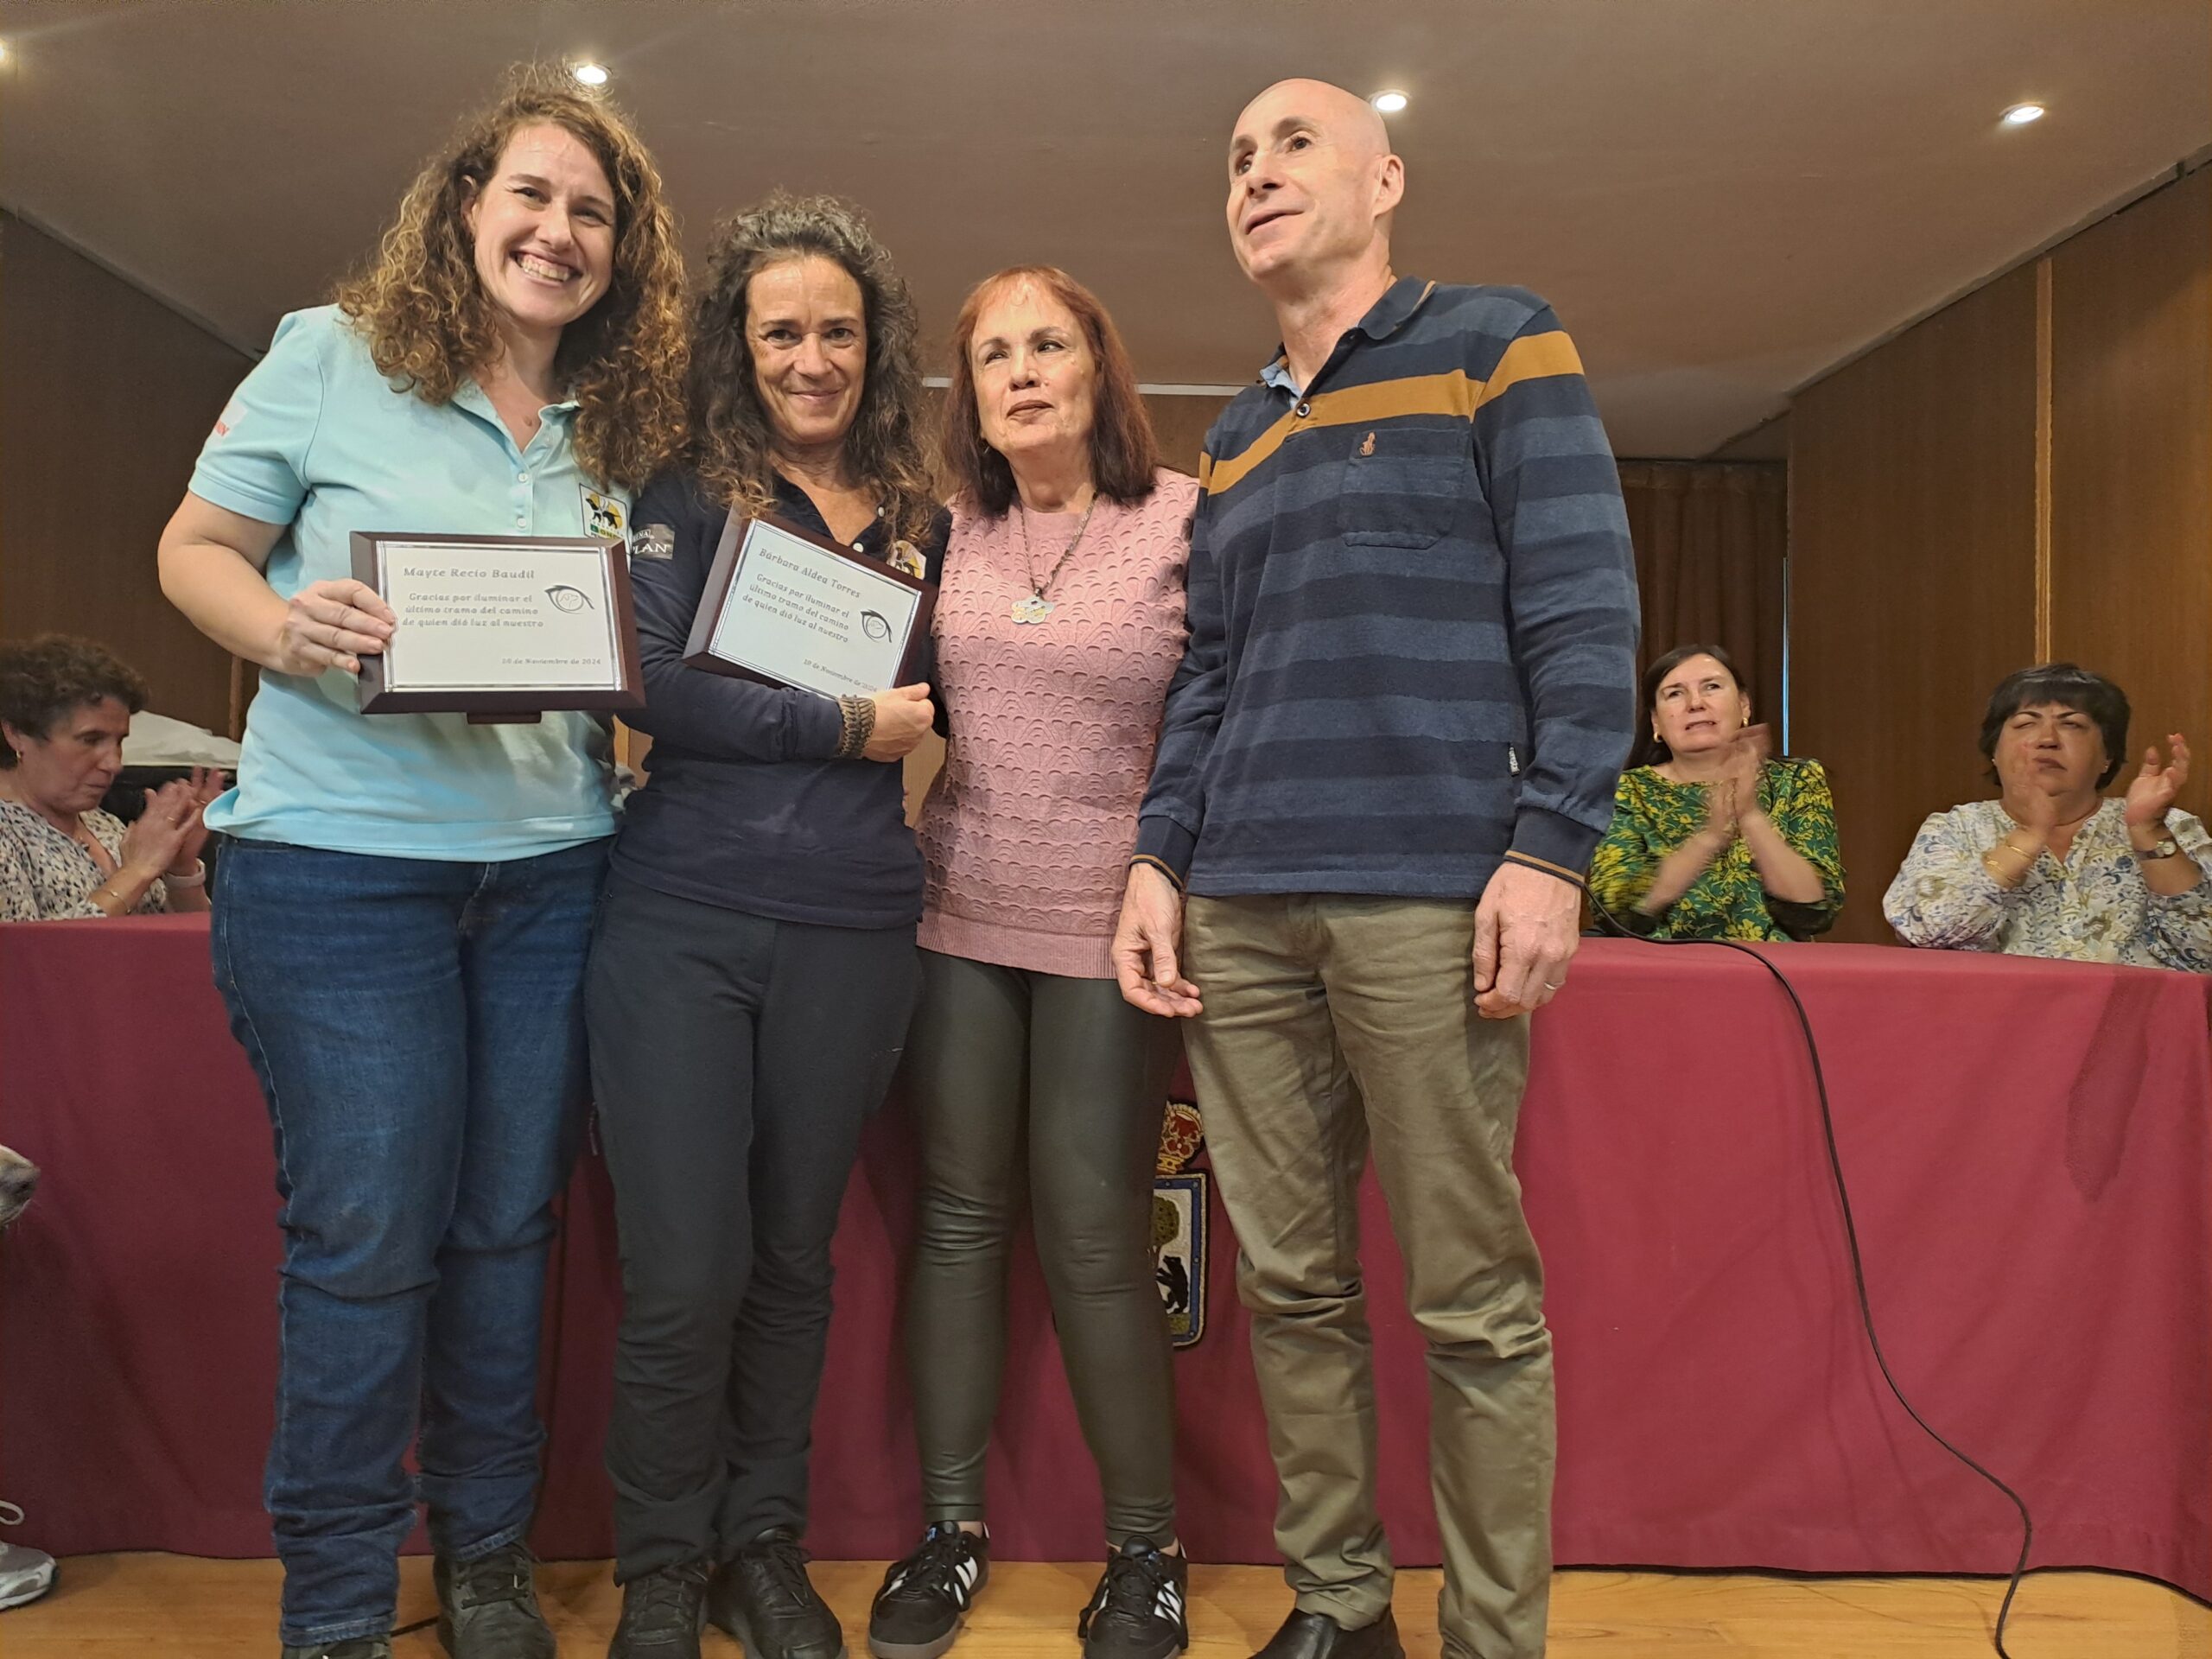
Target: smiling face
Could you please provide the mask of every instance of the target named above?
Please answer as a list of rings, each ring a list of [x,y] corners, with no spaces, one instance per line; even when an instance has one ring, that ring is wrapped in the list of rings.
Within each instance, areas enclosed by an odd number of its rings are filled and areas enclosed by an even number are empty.
[[[614,193],[596,157],[575,136],[555,124],[540,124],[519,128],[510,139],[490,178],[466,205],[462,213],[474,245],[474,261],[479,282],[506,325],[527,335],[557,337],[564,327],[585,315],[607,291],[612,280],[616,233]]]
[[[1403,194],[1403,164],[1389,150],[1381,119],[1369,105],[1341,88],[1311,80],[1290,80],[1268,89],[1238,118],[1230,146],[1226,216],[1233,251],[1248,277],[1264,287],[1299,287],[1324,281],[1329,270],[1351,264],[1387,240],[1387,219]]]
[[[864,299],[859,283],[841,264],[823,256],[810,255],[771,264],[751,276],[747,287],[747,336],[757,391],[779,448],[790,453],[818,452],[841,446],[857,413],[866,383],[868,346]]]
[[[2021,708],[2006,720],[1998,734],[1993,759],[2000,778],[2010,783],[2013,779],[2056,797],[2093,795],[2110,760],[2097,721],[2082,710],[2056,702]]]
[[[1660,738],[1675,757],[1725,748],[1750,721],[1750,700],[1728,669],[1710,655],[1700,654],[1684,659],[1664,677],[1655,692],[1651,717]]]
[[[130,711],[117,698],[105,697],[68,709],[52,721],[46,737],[39,738],[10,724],[4,726],[5,739],[18,754],[16,766],[7,774],[10,790],[25,803],[60,817],[80,814],[98,806],[122,766],[122,746],[130,728]]]
[[[1082,457],[1087,464],[1095,418],[1099,364],[1079,320],[1049,291],[1032,281],[1015,281],[990,298],[979,313],[968,350],[983,441],[1019,471],[1026,461]]]

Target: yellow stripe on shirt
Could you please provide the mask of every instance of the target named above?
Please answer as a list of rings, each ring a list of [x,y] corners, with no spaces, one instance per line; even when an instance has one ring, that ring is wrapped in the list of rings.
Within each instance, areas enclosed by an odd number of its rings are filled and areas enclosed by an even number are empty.
[[[1236,456],[1223,459],[1202,454],[1198,477],[1203,493],[1225,493],[1270,459],[1291,435],[1301,430],[1424,416],[1448,416],[1471,420],[1477,410],[1521,381],[1582,372],[1578,353],[1566,333],[1555,332],[1514,340],[1488,380],[1475,380],[1460,370],[1380,381],[1319,394],[1306,402],[1306,415],[1287,410]]]

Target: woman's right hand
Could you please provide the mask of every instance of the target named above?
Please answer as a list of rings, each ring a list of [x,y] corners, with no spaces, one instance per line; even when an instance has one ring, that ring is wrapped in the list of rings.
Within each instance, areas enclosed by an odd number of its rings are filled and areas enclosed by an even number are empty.
[[[189,785],[180,779],[149,791],[142,814],[127,828],[121,845],[119,862],[124,869],[155,880],[172,868],[178,861],[185,841],[197,824],[201,807]]]
[[[935,715],[928,683],[918,683],[884,691],[874,697],[875,711],[872,734],[862,753],[865,760],[883,762],[902,760],[932,729]]]
[[[1722,847],[1735,835],[1738,813],[1738,783],[1733,777],[1723,775],[1706,785],[1707,808],[1704,832],[1707,838]]]
[[[334,667],[358,675],[361,656],[382,652],[397,621],[396,614],[371,586],[352,579],[332,579],[312,582],[289,597],[270,666],[275,671],[314,678]]]

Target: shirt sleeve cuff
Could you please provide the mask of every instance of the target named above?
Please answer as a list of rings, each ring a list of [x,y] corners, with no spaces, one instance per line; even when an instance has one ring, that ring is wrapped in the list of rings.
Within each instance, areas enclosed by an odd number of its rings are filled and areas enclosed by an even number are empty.
[[[827,760],[837,758],[843,737],[844,725],[842,707],[834,698],[809,696],[794,697],[793,729],[798,741],[795,759]]]
[[[1602,832],[1548,810],[1527,807],[1518,814],[1508,859],[1536,868],[1580,887]]]
[[[1132,862],[1148,862],[1161,869],[1179,888],[1184,887],[1195,848],[1195,836],[1172,819],[1156,815],[1141,817]]]

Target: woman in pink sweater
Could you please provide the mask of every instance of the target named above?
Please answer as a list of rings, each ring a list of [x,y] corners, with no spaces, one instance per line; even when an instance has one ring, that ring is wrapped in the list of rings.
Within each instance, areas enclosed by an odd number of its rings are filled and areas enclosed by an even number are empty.
[[[1004,1348],[1006,1262],[1023,1179],[1076,1408],[1104,1487],[1109,1565],[1078,1625],[1088,1659],[1163,1659],[1185,1643],[1185,1569],[1173,1525],[1171,1356],[1150,1251],[1152,1175],[1177,1038],[1170,1024],[1121,1000],[1109,953],[1168,683],[1185,646],[1184,580],[1196,481],[1162,468],[1124,346],[1097,299],[1058,270],[1025,266],[997,274],[970,294],[957,323],[944,437],[956,513],[936,613],[939,692],[950,726],[949,757],[919,825],[928,876],[920,933],[925,983],[907,1057],[925,1141],[918,1241],[906,1318],[927,1529],[918,1549],[888,1572],[872,1612],[869,1644],[880,1659],[932,1659],[950,1647],[988,1568],[983,1468]]]

